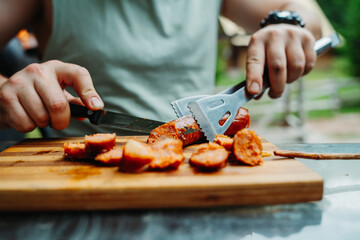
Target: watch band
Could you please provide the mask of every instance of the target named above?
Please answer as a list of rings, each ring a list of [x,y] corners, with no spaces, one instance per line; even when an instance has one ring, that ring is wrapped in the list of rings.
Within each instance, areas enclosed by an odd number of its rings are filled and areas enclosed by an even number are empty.
[[[262,28],[268,25],[273,24],[277,24],[284,23],[288,24],[297,25],[301,27],[305,27],[305,23],[298,13],[294,12],[286,11],[271,11],[266,18],[262,19],[260,26]]]

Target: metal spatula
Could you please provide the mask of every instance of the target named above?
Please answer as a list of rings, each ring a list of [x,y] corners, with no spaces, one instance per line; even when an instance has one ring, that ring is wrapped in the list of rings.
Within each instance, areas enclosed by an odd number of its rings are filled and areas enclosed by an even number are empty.
[[[193,96],[185,98],[184,98],[171,102],[171,104],[178,118],[188,115],[192,115],[188,106],[191,103],[204,98],[207,97],[214,96],[212,95],[196,95],[198,96]],[[243,81],[234,86],[231,87],[223,91],[218,93],[219,94],[231,94],[242,87],[245,86],[246,82],[244,81]]]
[[[213,141],[216,135],[224,133],[233,121],[239,108],[255,97],[249,94],[246,90],[246,86],[245,81],[219,94],[200,98],[193,102],[188,102],[186,103],[200,127],[209,141]],[[328,37],[326,37],[321,39],[316,42],[314,48],[318,56],[319,55],[338,45],[341,41],[337,33],[335,32]],[[222,126],[219,122],[227,112],[230,116]],[[264,80],[264,85],[262,91],[263,92],[269,85]]]

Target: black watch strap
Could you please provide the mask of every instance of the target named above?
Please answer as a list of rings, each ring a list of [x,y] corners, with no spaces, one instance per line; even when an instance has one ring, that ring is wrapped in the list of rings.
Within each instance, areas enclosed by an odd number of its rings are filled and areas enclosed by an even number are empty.
[[[273,24],[277,24],[284,23],[288,24],[297,25],[301,27],[305,27],[305,23],[298,13],[294,12],[286,11],[271,11],[268,16],[261,21],[260,27],[262,28],[268,25]]]

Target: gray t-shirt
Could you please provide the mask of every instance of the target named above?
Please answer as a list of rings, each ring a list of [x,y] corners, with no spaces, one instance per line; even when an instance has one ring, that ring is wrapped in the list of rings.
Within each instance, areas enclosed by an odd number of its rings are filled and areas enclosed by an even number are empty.
[[[91,75],[96,89],[105,103],[105,109],[124,113],[146,118],[168,121],[177,118],[170,105],[171,101],[188,96],[213,93],[214,86],[217,40],[218,20],[221,4],[220,0],[92,0],[53,0],[53,32],[45,53],[43,60],[57,59],[66,62],[75,63],[88,69]],[[112,129],[102,129],[92,125],[87,121],[72,120],[68,128],[55,134],[59,136],[78,136],[98,132],[112,132]]]

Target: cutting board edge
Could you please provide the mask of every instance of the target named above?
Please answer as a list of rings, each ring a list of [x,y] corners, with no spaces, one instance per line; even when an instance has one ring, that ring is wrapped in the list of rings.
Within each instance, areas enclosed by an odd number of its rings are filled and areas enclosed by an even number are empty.
[[[103,194],[97,190],[81,191],[74,191],[75,194],[54,192],[50,191],[46,194],[42,191],[27,197],[24,203],[23,192],[15,191],[0,194],[0,211],[40,211],[73,210],[101,210],[130,209],[189,208],[239,206],[284,204],[317,201],[321,200],[323,196],[323,180],[306,186],[299,184],[298,188],[284,188],[280,186],[277,188],[270,188],[266,186],[248,191],[238,188],[237,191],[226,189],[203,192],[196,189],[191,189],[186,192],[166,191],[155,191],[143,192],[141,191],[107,192]],[[15,202],[14,199],[20,199]],[[138,198],[141,193],[142,197]],[[46,202],[42,201],[46,198]]]

